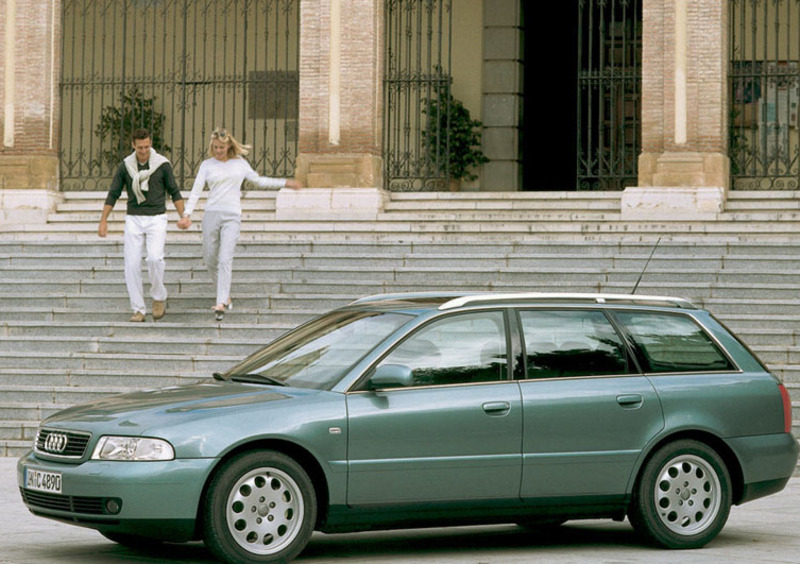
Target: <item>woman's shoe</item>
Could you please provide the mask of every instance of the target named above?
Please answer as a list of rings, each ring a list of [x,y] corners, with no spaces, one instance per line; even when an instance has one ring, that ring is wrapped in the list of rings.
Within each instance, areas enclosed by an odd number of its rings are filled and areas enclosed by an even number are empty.
[[[223,304],[218,304],[211,308],[215,314],[215,318],[217,322],[223,320],[227,305]]]

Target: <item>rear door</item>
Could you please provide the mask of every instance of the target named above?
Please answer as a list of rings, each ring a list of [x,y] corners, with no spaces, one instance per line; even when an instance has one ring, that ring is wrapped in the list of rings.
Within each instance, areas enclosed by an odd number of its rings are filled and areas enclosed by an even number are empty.
[[[649,381],[636,370],[627,348],[607,316],[601,309],[532,309],[519,311],[526,361],[526,379],[520,381],[524,418],[522,498],[560,496],[615,496],[624,494],[636,461],[645,445],[664,427],[663,416],[659,399]]]

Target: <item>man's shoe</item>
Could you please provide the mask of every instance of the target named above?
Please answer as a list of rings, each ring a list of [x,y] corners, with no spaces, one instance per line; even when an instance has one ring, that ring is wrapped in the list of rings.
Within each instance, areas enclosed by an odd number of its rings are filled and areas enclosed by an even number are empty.
[[[132,316],[129,321],[132,322],[144,322],[145,320],[145,314],[137,311]]]
[[[165,316],[166,306],[166,301],[160,301],[154,300],[152,304],[152,315],[154,320],[160,319]]]

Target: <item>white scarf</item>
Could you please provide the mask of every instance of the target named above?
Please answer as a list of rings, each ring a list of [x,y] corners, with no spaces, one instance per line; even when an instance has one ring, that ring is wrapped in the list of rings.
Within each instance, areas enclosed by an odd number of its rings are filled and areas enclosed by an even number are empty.
[[[167,158],[159,154],[151,147],[148,161],[149,169],[139,171],[137,166],[138,162],[136,152],[133,153],[124,159],[124,163],[128,173],[132,179],[132,190],[137,199],[137,203],[140,204],[147,199],[143,193],[149,191],[149,177],[162,165],[170,162]]]

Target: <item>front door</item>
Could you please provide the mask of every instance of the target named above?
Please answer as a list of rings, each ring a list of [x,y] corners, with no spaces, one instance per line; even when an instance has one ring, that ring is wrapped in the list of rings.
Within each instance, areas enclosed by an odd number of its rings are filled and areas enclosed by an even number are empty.
[[[522,466],[521,460],[522,409],[518,383],[508,380],[505,317],[501,310],[447,316],[426,325],[396,347],[379,365],[394,365],[410,369],[414,379],[406,388],[350,393],[347,399],[349,422],[348,505],[369,505],[518,498]]]

